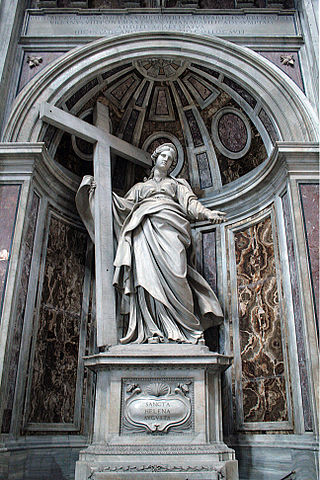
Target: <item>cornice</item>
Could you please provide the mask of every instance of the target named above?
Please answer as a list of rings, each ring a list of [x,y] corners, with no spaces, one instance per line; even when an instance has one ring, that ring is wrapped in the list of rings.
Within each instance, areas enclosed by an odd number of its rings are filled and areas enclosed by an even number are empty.
[[[50,198],[57,200],[66,206],[74,204],[74,197],[80,183],[80,179],[70,172],[64,172],[56,162],[51,157],[44,143],[0,143],[0,162],[1,174],[4,178],[8,175],[19,178],[27,176],[32,177],[46,194]]]

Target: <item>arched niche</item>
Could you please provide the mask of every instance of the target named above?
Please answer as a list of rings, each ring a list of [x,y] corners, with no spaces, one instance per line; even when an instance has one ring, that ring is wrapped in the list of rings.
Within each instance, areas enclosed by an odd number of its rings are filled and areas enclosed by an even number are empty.
[[[294,335],[295,321],[290,291],[291,274],[288,267],[280,262],[287,254],[285,213],[296,221],[297,238],[292,266],[298,265],[300,283],[309,277],[302,218],[299,208],[299,193],[296,185],[287,181],[298,177],[310,182],[315,180],[316,142],[318,137],[317,120],[312,108],[301,90],[281,71],[253,51],[218,38],[211,38],[189,34],[167,33],[161,32],[130,35],[98,40],[69,52],[47,67],[26,86],[16,99],[3,136],[3,142],[33,144],[43,140],[44,124],[39,118],[39,105],[44,102],[60,107],[75,93],[99,75],[129,60],[139,60],[150,57],[167,57],[187,60],[218,71],[240,85],[259,102],[259,108],[263,108],[277,134],[278,142],[276,146],[266,138],[265,143],[269,158],[245,178],[238,179],[215,193],[213,198],[206,200],[208,207],[214,204],[228,211],[228,222],[214,231],[212,225],[200,225],[195,228],[195,234],[202,238],[202,253],[218,257],[218,265],[212,265],[217,272],[217,281],[219,298],[225,307],[225,352],[230,353],[229,318],[233,321],[238,336],[234,343],[240,338],[238,319],[237,275],[241,276],[241,261],[237,261],[237,254],[241,255],[241,248],[236,246],[236,241],[255,237],[260,228],[262,238],[267,231],[275,260],[272,272],[274,283],[280,285],[283,277],[284,286],[289,293],[281,300],[282,310],[291,314],[277,319],[279,329],[290,332],[289,344],[292,349],[296,348]],[[245,408],[240,405],[237,412],[239,428],[246,430],[290,430],[301,433],[304,429],[299,427],[303,413],[303,395],[299,391],[299,384],[295,382],[292,402],[295,431],[289,418],[274,419],[274,425],[243,421]],[[70,204],[79,179],[61,174],[47,154],[43,154],[41,158],[62,186],[69,190],[68,200]],[[293,354],[286,364],[286,378],[299,378],[299,366]],[[305,285],[303,296],[305,305],[303,313],[307,319],[312,319],[311,288]],[[316,338],[313,323],[309,321],[306,325],[309,339]],[[241,352],[235,350],[235,368],[241,372]],[[243,387],[239,379],[237,386],[240,392]],[[282,339],[284,346],[287,340],[284,333]],[[310,346],[311,351],[315,350],[314,341]],[[231,391],[231,377],[227,381]],[[231,288],[228,287],[230,271]],[[70,109],[71,113],[78,114],[76,110]],[[283,200],[283,192],[288,196]]]
[[[17,97],[3,135],[3,142],[39,142],[42,123],[39,119],[38,111],[40,103],[45,101],[58,106],[74,92],[99,74],[127,59],[141,59],[153,56],[165,56],[183,58],[194,61],[209,67],[214,65],[215,69],[233,79],[260,101],[278,133],[280,141],[312,142],[317,140],[317,121],[313,110],[304,94],[286,75],[261,56],[249,49],[218,38],[211,39],[199,35],[163,33],[133,34],[112,38],[100,39],[69,52],[47,67],[28,84]]]

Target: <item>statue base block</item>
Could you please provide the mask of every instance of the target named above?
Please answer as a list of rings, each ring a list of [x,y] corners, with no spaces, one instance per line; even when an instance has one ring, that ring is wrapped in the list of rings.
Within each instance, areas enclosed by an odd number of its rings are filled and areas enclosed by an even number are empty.
[[[160,344],[132,345],[119,345],[112,347],[106,352],[85,358],[85,364],[97,373],[94,431],[91,445],[80,453],[79,460],[76,465],[75,480],[140,479],[175,479],[238,480],[238,469],[233,450],[227,447],[222,441],[221,400],[221,372],[230,366],[232,358],[208,351],[207,347],[200,345]]]

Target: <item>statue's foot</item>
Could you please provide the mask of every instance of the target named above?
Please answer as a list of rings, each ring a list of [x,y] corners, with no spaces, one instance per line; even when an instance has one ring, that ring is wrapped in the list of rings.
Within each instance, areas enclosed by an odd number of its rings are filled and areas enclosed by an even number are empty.
[[[198,338],[197,344],[200,345],[205,345],[205,341],[204,336],[203,334],[202,336]]]
[[[155,336],[150,337],[147,339],[147,343],[150,344],[156,344],[161,343],[163,342],[163,338],[155,335]]]

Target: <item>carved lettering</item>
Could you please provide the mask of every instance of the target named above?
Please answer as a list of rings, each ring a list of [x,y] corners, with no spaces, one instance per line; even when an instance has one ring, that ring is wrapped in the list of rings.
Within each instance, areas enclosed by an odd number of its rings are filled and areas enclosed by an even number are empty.
[[[167,383],[160,381],[155,381],[151,383],[144,381],[137,383],[134,378],[127,383],[125,390],[122,416],[123,420],[122,430],[126,432],[131,431],[154,433],[167,433],[172,429],[176,432],[181,432],[190,429],[192,425],[191,419],[192,411],[192,405],[190,391],[192,381],[188,379],[179,383],[175,381]]]
[[[148,31],[175,31],[199,33],[209,35],[253,35],[257,36],[272,35],[296,35],[295,18],[293,14],[278,15],[273,13],[260,15],[260,13],[250,14],[232,14],[228,15],[222,14],[209,15],[171,14],[133,14],[129,15],[119,14],[109,14],[89,15],[72,13],[68,14],[39,14],[32,11],[29,12],[25,35],[34,36],[62,35],[67,36],[81,35],[88,36],[108,36],[118,34]]]

